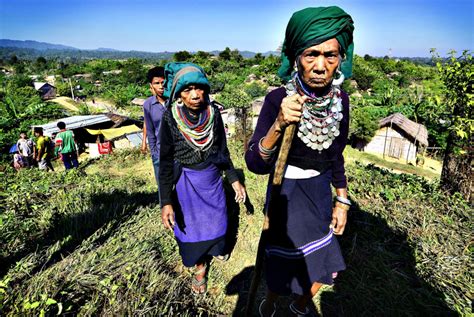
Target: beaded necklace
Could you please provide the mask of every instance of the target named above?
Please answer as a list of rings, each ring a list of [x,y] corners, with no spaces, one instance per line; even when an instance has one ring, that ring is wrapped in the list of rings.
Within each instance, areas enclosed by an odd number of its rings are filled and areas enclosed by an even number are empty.
[[[177,126],[180,132],[188,144],[197,151],[206,151],[212,145],[214,137],[213,130],[213,126],[215,114],[212,106],[208,105],[206,109],[200,112],[197,122],[194,124],[188,119],[184,111],[185,104],[174,101],[171,108],[173,117],[177,123]]]
[[[296,94],[306,95],[309,99],[303,104],[303,112],[299,123],[297,135],[303,142],[307,146],[312,149],[320,152],[330,147],[336,137],[340,135],[340,122],[343,118],[342,109],[342,101],[340,88],[336,85],[332,85],[330,91],[324,96],[316,96],[307,90],[299,77],[298,73],[295,73],[285,87],[288,96]]]

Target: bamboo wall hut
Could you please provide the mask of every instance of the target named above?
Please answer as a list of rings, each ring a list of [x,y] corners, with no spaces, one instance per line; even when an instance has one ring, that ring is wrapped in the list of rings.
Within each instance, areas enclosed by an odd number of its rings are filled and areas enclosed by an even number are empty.
[[[419,148],[428,146],[428,132],[425,126],[410,120],[400,113],[395,113],[379,121],[379,129],[369,143],[364,146],[363,150],[366,152],[390,157],[415,163],[417,153],[421,152]]]

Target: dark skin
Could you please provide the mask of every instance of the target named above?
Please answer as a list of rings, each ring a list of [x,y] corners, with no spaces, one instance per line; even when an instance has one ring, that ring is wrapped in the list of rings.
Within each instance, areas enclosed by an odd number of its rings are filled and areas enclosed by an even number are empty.
[[[197,116],[201,110],[208,106],[207,101],[207,94],[204,88],[199,85],[188,85],[180,94],[181,99],[186,108],[190,111],[191,115]],[[169,204],[162,207],[162,222],[165,227],[170,230],[174,230],[175,222],[173,206]],[[245,187],[238,181],[236,181],[231,184],[235,192],[235,201],[238,203],[245,202],[246,196]],[[196,271],[202,270],[203,272],[194,276],[199,282],[206,276],[207,272],[205,269],[205,262],[196,264]],[[199,287],[193,285],[194,290],[199,293],[204,291],[205,287],[204,285]]]
[[[340,63],[341,57],[339,51],[340,46],[337,40],[334,38],[320,44],[312,46],[304,50],[297,61],[298,69],[300,76],[303,81],[316,95],[321,96],[325,95],[331,87],[331,83],[335,73]],[[283,99],[278,116],[275,122],[269,130],[262,142],[262,146],[268,149],[272,149],[277,143],[283,135],[284,128],[291,124],[295,124],[299,122],[302,114],[303,106],[308,97],[297,94]],[[336,204],[333,209],[331,226],[335,235],[342,235],[344,231],[347,220],[347,206],[340,204]],[[304,311],[308,303],[317,293],[323,284],[319,283],[314,283],[309,293],[296,298],[294,304],[297,309]],[[264,316],[270,316],[273,311],[273,305],[279,296],[267,289],[267,295],[263,310]],[[336,195],[347,198],[347,188],[336,188]]]
[[[153,95],[156,96],[157,101],[158,101],[163,104],[165,101],[164,96],[163,98],[164,90],[164,85],[165,79],[162,77],[153,77],[151,82],[150,83],[150,90]]]
[[[163,96],[164,92],[164,85],[165,79],[162,77],[153,77],[151,82],[149,84],[152,95],[156,97],[157,101],[161,103],[162,104],[164,104],[165,100]],[[141,152],[145,154],[147,152],[146,137],[147,130],[146,129],[146,124],[144,124],[143,128],[143,132],[141,148]]]

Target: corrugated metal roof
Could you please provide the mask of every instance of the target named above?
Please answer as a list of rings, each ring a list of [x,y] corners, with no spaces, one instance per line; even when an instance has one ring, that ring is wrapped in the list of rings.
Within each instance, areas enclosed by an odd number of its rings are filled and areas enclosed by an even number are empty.
[[[141,146],[142,140],[142,135],[143,135],[141,131],[140,132],[136,132],[132,133],[126,135],[126,137],[129,141],[129,142],[133,144],[134,147],[138,147]]]
[[[38,90],[46,84],[45,82],[34,82],[34,87],[37,91]]]
[[[35,82],[33,83],[35,90],[38,90],[42,88],[43,86],[48,85],[52,87],[54,87],[51,83],[47,82]]]
[[[31,127],[42,127],[45,135],[51,136],[52,133],[59,132],[59,129],[57,127],[57,123],[61,121],[65,123],[68,130],[71,130],[79,128],[86,127],[99,123],[113,121],[105,115],[83,115],[81,116],[73,116],[60,119],[56,120],[56,121],[41,125],[35,125]]]

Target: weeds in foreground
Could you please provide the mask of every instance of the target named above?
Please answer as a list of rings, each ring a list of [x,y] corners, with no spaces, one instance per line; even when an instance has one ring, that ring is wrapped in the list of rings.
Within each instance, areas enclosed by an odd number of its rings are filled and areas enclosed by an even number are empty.
[[[238,240],[229,263],[212,265],[208,296],[201,298],[192,297],[189,288],[190,274],[182,267],[172,234],[162,229],[150,160],[135,151],[125,151],[87,163],[82,170],[65,173],[42,173],[30,170],[17,174],[5,172],[0,206],[0,231],[2,271],[0,286],[0,311],[2,315],[50,315],[54,314],[87,315],[193,315],[240,314],[245,298],[261,226],[266,177],[244,172],[246,185],[255,214],[245,214],[243,205],[237,217]],[[347,270],[341,273],[334,286],[324,288],[314,302],[322,314],[327,316],[390,315],[410,316],[424,314],[469,315],[473,292],[472,261],[472,207],[456,195],[451,197],[439,191],[437,184],[415,176],[391,173],[380,168],[355,164],[347,167],[350,195],[356,206],[351,210],[346,233],[339,239],[347,264]],[[231,146],[236,167],[244,167],[240,146]]]

